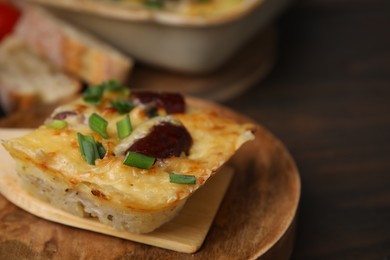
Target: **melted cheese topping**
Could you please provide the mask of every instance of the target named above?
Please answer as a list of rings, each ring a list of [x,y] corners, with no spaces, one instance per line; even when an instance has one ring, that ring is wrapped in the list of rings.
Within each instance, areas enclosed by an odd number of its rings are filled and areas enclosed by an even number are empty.
[[[53,112],[53,116],[59,112],[68,111],[75,111],[79,113],[76,121],[74,116],[69,117],[68,126],[64,129],[57,130],[48,128],[44,125],[24,136],[4,143],[6,148],[12,156],[33,164],[41,169],[46,178],[54,177],[59,181],[65,183],[70,187],[89,192],[99,190],[99,199],[104,199],[135,210],[146,211],[160,210],[175,204],[188,196],[206,182],[209,177],[225,162],[230,158],[243,143],[253,138],[253,125],[248,124],[240,125],[228,119],[222,118],[213,112],[187,107],[186,114],[177,114],[170,116],[173,120],[178,120],[186,127],[193,139],[193,144],[187,157],[173,157],[157,161],[151,169],[145,170],[123,165],[124,154],[114,155],[115,147],[120,147],[129,140],[121,140],[117,137],[116,122],[124,117],[108,106],[110,98],[106,98],[99,107],[86,104],[81,99],[67,105],[60,107]],[[77,132],[87,135],[93,135],[95,139],[103,144],[107,151],[106,157],[96,160],[96,165],[89,165],[81,156],[77,139]],[[108,139],[104,139],[88,127],[87,118],[94,112],[98,113],[108,121]],[[149,119],[141,108],[135,108],[129,113],[135,133],[146,126],[152,126],[151,122],[158,119]],[[169,183],[169,173],[195,175],[198,182],[194,185],[188,185]]]

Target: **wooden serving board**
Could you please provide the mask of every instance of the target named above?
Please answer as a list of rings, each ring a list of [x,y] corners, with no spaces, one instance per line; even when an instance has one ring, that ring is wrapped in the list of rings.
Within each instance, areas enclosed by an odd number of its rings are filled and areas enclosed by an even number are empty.
[[[298,171],[292,158],[281,142],[261,126],[257,125],[256,139],[244,145],[229,162],[229,166],[234,169],[235,174],[202,247],[194,254],[181,253],[84,230],[70,227],[45,220],[30,214],[20,209],[0,196],[0,259],[106,259],[256,259],[288,259],[292,251],[295,220],[300,194],[300,181]],[[32,112],[27,115],[14,115],[20,120],[9,118],[4,121],[0,121],[0,126],[17,127],[32,127],[40,124],[51,110],[37,110],[41,113]],[[189,99],[190,103],[196,106],[211,108],[225,116],[234,118],[242,123],[251,120],[228,109],[218,105],[196,99]]]

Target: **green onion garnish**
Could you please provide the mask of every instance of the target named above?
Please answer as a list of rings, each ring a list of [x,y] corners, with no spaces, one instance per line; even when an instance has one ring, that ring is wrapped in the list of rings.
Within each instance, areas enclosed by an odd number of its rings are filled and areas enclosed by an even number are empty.
[[[130,89],[128,88],[123,88],[122,91],[122,95],[125,97],[129,97],[131,93]]]
[[[118,81],[114,80],[109,80],[111,81],[105,81],[98,85],[89,87],[84,91],[83,96],[84,101],[90,103],[94,105],[99,105],[104,93],[106,90],[112,92],[120,92],[121,90],[123,96],[128,97],[130,94],[130,89],[127,88],[122,86]]]
[[[98,159],[102,159],[104,156],[106,152],[105,148],[103,146],[100,142],[95,142],[93,136],[84,135],[80,133],[77,133],[78,137],[78,141],[80,149],[80,152],[82,156],[87,162],[87,163],[91,165],[95,165],[95,160]]]
[[[111,102],[111,105],[116,109],[117,109],[120,114],[125,114],[131,111],[134,107],[134,106],[130,100],[126,99],[121,99],[117,98],[116,100]]]
[[[106,81],[100,84],[101,87],[108,91],[113,92],[122,92],[121,95],[126,97],[130,96],[130,89],[123,86],[117,81],[115,80],[109,80],[111,81]]]
[[[103,159],[106,153],[106,151],[102,143],[98,142],[96,142],[97,149],[98,153],[100,159]]]
[[[89,118],[89,127],[94,131],[101,135],[104,139],[108,138],[107,128],[108,124],[108,122],[103,118],[97,114],[95,113],[93,113]]]
[[[87,156],[86,154],[91,154],[91,151],[87,151],[85,150],[88,149],[90,150],[91,147],[87,147],[87,145],[83,143],[93,143],[95,142],[93,137],[91,136],[86,136],[80,133],[77,133],[79,146],[80,148],[80,152],[82,156],[88,163],[92,160],[91,158],[87,158]],[[93,157],[95,156],[88,155],[89,157]],[[93,159],[93,163],[90,164],[94,164],[94,160]],[[93,146],[92,149],[93,151]]]
[[[155,158],[151,157],[141,154],[129,151],[126,156],[124,162],[123,160],[123,164],[130,166],[135,167],[142,169],[150,169],[153,165],[155,161]]]
[[[85,159],[89,165],[95,165],[96,156],[97,150],[95,151],[96,146],[94,146],[94,143],[87,141],[82,141],[81,146],[84,153]]]
[[[172,173],[171,174],[170,172],[169,177],[171,183],[184,184],[196,184],[196,177],[192,175],[184,175]]]
[[[114,80],[108,80],[110,81],[106,81],[100,84],[100,86],[104,87],[106,90],[111,91],[120,91],[124,88],[123,87],[118,81]]]
[[[118,91],[122,90],[123,87],[122,86],[118,81],[114,80],[108,80],[110,81],[103,82],[103,84],[106,90],[111,91]]]
[[[131,134],[132,130],[132,127],[129,115],[127,114],[124,119],[121,120],[116,123],[118,136],[121,139],[123,139]]]
[[[54,119],[53,121],[52,121],[47,124],[46,123],[46,127],[53,129],[62,129],[66,127],[67,126],[67,122],[63,120]]]
[[[89,87],[84,91],[83,96],[83,100],[94,105],[99,105],[100,103],[100,101],[103,95],[104,89],[104,87],[100,86],[95,86],[93,87]]]

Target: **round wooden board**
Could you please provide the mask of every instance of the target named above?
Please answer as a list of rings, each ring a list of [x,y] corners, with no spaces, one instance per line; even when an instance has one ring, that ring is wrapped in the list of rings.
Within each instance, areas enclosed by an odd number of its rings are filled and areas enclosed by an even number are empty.
[[[69,227],[44,220],[27,213],[10,203],[0,196],[0,259],[37,259],[53,257],[59,259],[170,259],[252,259],[256,258],[265,259],[288,259],[292,250],[295,225],[295,220],[300,194],[300,181],[298,171],[292,158],[281,142],[261,126],[257,125],[256,139],[244,145],[229,163],[235,170],[234,177],[203,245],[198,252],[192,255],[163,249],[87,231]],[[0,126],[15,127],[34,127],[40,124],[51,110],[47,109],[36,113],[32,112],[28,115],[16,115],[0,122]],[[221,106],[208,102],[190,98],[189,102],[197,106],[211,108],[226,116],[234,118],[243,123],[251,120]]]

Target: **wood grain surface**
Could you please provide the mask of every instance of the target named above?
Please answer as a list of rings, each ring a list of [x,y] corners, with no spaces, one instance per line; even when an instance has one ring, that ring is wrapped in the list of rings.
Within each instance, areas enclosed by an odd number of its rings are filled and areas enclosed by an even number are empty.
[[[281,142],[261,126],[257,124],[256,139],[244,145],[228,164],[234,170],[235,174],[206,239],[200,250],[194,254],[186,254],[154,247],[65,226],[44,220],[34,216],[17,208],[11,203],[6,201],[4,197],[0,196],[0,258],[8,259],[13,257],[33,259],[47,258],[62,259],[130,259],[236,259],[245,258],[252,259],[258,258],[267,259],[276,256],[280,259],[288,259],[291,253],[293,242],[295,220],[300,194],[300,183],[298,171],[293,160]],[[18,127],[27,127],[43,121],[48,112],[45,113],[30,113],[23,111],[2,121],[2,125],[15,126],[11,123],[15,121]],[[197,99],[188,99],[189,103],[195,106],[211,109],[223,116],[233,118],[239,122],[249,122],[249,119],[224,107],[208,102]]]

